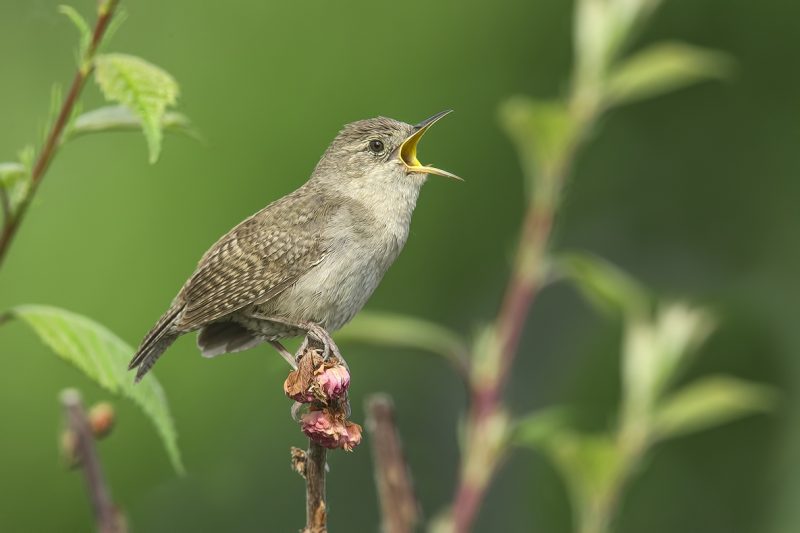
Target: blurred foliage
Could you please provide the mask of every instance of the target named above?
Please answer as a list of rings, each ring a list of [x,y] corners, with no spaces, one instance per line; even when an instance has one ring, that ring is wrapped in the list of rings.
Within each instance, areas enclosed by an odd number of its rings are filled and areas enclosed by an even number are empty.
[[[769,387],[725,377],[706,378],[677,391],[666,401],[663,395],[686,365],[690,355],[712,330],[712,321],[706,312],[680,304],[660,303],[654,312],[649,309],[647,292],[627,275],[602,260],[583,254],[571,254],[557,261],[541,258],[544,263],[558,263],[562,276],[575,283],[591,302],[605,310],[622,310],[624,329],[619,427],[607,433],[579,433],[573,426],[548,424],[552,417],[533,416],[524,421],[521,441],[542,450],[551,457],[564,478],[572,501],[575,530],[581,533],[601,533],[614,530],[613,523],[631,474],[641,469],[643,459],[655,441],[706,428],[771,407],[774,391]],[[677,43],[657,43],[625,60],[619,52],[635,30],[643,24],[659,2],[652,0],[578,0],[576,5],[574,67],[571,94],[562,102],[543,105],[513,99],[501,109],[501,115],[533,186],[533,207],[543,218],[560,207],[563,183],[568,177],[574,153],[602,113],[614,106],[651,97],[726,73],[729,59],[723,54]]]
[[[126,339],[138,340],[214,238],[257,209],[302,183],[341,123],[381,113],[412,122],[448,106],[458,109],[420,149],[468,180],[461,188],[430,181],[421,197],[407,248],[369,305],[466,331],[494,312],[525,196],[512,149],[495,122],[495,106],[510,94],[538,94],[557,124],[569,62],[571,3],[539,0],[466,6],[453,2],[362,6],[269,4],[240,1],[193,9],[181,3],[139,2],[114,45],[156,59],[181,81],[182,106],[209,139],[208,147],[169,138],[160,165],[149,167],[127,135],[81,137],[59,156],[0,277],[0,309],[26,301],[47,301],[99,318]],[[800,6],[780,0],[761,2],[666,1],[649,26],[634,24],[634,38],[603,53],[601,63],[670,39],[726,52],[736,60],[735,76],[724,84],[705,84],[653,102],[622,108],[590,131],[593,142],[577,159],[555,236],[558,250],[588,249],[631,272],[665,302],[693,300],[713,309],[719,328],[663,394],[655,421],[695,420],[688,427],[711,424],[698,405],[723,405],[732,415],[775,405],[770,389],[739,387],[744,382],[770,383],[782,390],[778,415],[752,418],[665,444],[632,485],[616,524],[619,532],[723,531],[780,533],[797,529],[800,462],[797,402],[800,338],[793,320],[800,291],[796,234],[800,76],[788,68],[800,38],[793,28]],[[120,426],[101,449],[116,494],[137,529],[148,531],[290,530],[302,512],[301,486],[287,467],[286,446],[299,443],[279,389],[286,371],[281,360],[260,350],[212,361],[201,360],[189,338],[177,344],[158,368],[179,428],[189,476],[176,479],[146,419],[124,404],[118,407]],[[559,403],[568,406],[548,425],[597,446],[593,452],[572,444],[563,451],[589,465],[608,451],[609,415],[620,406],[619,349],[629,328],[593,317],[557,284],[543,295],[528,325],[509,400],[517,414]],[[14,323],[3,326],[0,404],[7,431],[1,442],[6,490],[0,510],[0,530],[86,530],[90,520],[79,478],[58,473],[54,437],[58,416],[54,397],[67,381],[93,396],[104,395],[66,365],[42,367],[39,343]],[[355,375],[353,403],[372,390],[392,392],[422,505],[429,514],[449,501],[457,458],[453,417],[462,404],[462,388],[440,361],[415,355],[419,347],[369,349],[345,345]],[[14,159],[16,148],[34,138],[51,81],[71,76],[67,50],[76,39],[52,2],[9,2],[0,5],[0,55],[4,66],[2,160]],[[499,475],[476,531],[571,531],[562,481],[536,454],[515,454]],[[377,521],[368,453],[332,458],[330,485],[333,531],[369,530]],[[649,308],[641,326],[654,332],[665,303]],[[397,46],[386,40],[386,20],[405,30]],[[710,78],[731,70],[728,61],[701,54],[713,62]],[[87,87],[87,108],[101,107],[103,97]],[[25,184],[12,174],[33,157],[22,157],[3,181]],[[556,139],[529,156],[534,161],[563,140]],[[614,297],[603,283],[581,291]],[[703,403],[692,402],[692,388],[702,386]],[[532,164],[522,160],[528,183],[533,186]],[[586,76],[596,82],[597,65],[586,65]],[[50,513],[36,511],[46,501]]]
[[[136,56],[121,54],[96,55],[104,35],[99,28],[112,30],[113,21],[101,26],[102,16],[113,15],[115,2],[104,0],[98,4],[96,29],[92,30],[79,13],[71,6],[60,6],[59,11],[68,17],[78,29],[80,36],[78,72],[71,88],[73,100],[64,100],[57,84],[52,91],[48,131],[43,136],[43,145],[35,156],[33,148],[25,148],[20,155],[21,163],[0,163],[0,194],[4,200],[0,206],[3,213],[2,228],[4,236],[13,235],[21,223],[39,184],[61,145],[79,133],[111,131],[136,124],[140,126],[148,142],[151,164],[158,159],[162,141],[162,129],[167,125],[182,125],[185,132],[188,128],[188,119],[176,114],[167,122],[167,107],[175,105],[179,91],[177,83],[168,73]],[[19,318],[33,329],[44,343],[65,360],[73,364],[87,376],[111,392],[120,393],[136,402],[152,420],[166,448],[174,468],[181,474],[184,470],[177,444],[177,435],[161,385],[153,378],[146,386],[134,387],[126,371],[126,362],[135,350],[101,324],[66,310],[48,306],[21,305],[4,314],[0,323],[11,317]],[[84,80],[92,73],[107,100],[119,102],[121,106],[103,108],[75,117]],[[1,263],[9,251],[10,238],[1,252]]]
[[[586,253],[573,252],[560,254],[556,260],[558,273],[566,279],[569,279],[598,310],[614,315],[635,317],[643,315],[652,305],[652,297],[644,287],[629,275],[603,259]]]
[[[76,366],[87,376],[111,392],[121,394],[136,402],[152,420],[165,445],[173,466],[180,474],[184,471],[177,444],[177,433],[167,405],[161,385],[155,378],[135,387],[126,368],[134,349],[103,326],[85,317],[55,307],[26,305],[13,308],[12,313],[32,328],[42,341],[58,355]]]
[[[723,54],[680,43],[668,43],[655,44],[625,60],[610,73],[606,83],[605,98],[607,105],[614,106],[654,97],[704,80],[717,77],[724,78],[730,71],[731,59]]]
[[[357,316],[336,335],[339,342],[348,342],[352,341],[386,347],[417,349],[439,355],[450,361],[457,370],[464,370],[465,358],[468,353],[468,347],[459,335],[440,325],[415,317],[382,312],[362,312]]]

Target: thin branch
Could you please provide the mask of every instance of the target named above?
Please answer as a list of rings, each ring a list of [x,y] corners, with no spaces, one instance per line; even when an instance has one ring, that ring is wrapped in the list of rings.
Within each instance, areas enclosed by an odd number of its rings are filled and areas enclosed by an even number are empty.
[[[552,225],[552,209],[541,212],[532,206],[526,215],[517,255],[516,265],[509,282],[502,305],[494,326],[495,346],[490,355],[494,369],[490,375],[478,377],[481,381],[473,380],[469,414],[467,419],[466,438],[459,482],[452,509],[453,529],[456,533],[464,533],[470,530],[489,484],[493,476],[500,458],[496,448],[497,432],[496,424],[501,410],[502,395],[518,346],[521,334],[530,308],[538,292],[542,266],[541,260],[548,241]]]
[[[306,504],[306,526],[302,533],[327,533],[327,512],[325,492],[326,461],[327,449],[310,439],[309,448],[305,456]]]
[[[350,421],[350,405],[347,393],[350,382],[350,375],[340,354],[323,360],[321,342],[308,336],[301,347],[302,354],[297,361],[297,368],[290,373],[284,383],[284,393],[296,402],[292,410],[293,416],[300,422],[303,433],[310,438],[307,452],[292,447],[292,467],[306,479],[306,525],[302,533],[327,533],[326,476],[326,463],[327,449],[339,448],[350,451],[361,443],[362,427]],[[305,404],[307,411],[299,416],[298,406]]]
[[[66,417],[69,430],[76,436],[76,457],[83,470],[87,488],[91,502],[97,527],[97,531],[101,533],[125,533],[126,528],[123,520],[113,503],[110,492],[103,474],[102,467],[95,446],[95,441],[78,392],[73,389],[67,389],[61,393],[61,401]]]
[[[24,197],[21,201],[15,213],[11,214],[4,225],[0,237],[0,266],[6,257],[9,247],[44,176],[58,149],[64,131],[83,87],[93,68],[93,59],[111,20],[119,0],[106,0],[101,3],[90,43],[83,61],[74,76],[67,96],[48,134],[44,144],[31,172],[30,185]]]
[[[561,188],[571,167],[576,149],[591,126],[595,116],[593,111],[582,114],[572,112],[577,124],[574,136],[559,160],[547,173],[536,178],[543,184],[537,190],[537,196],[529,205],[523,223],[513,268],[500,309],[493,325],[493,342],[486,357],[485,368],[490,370],[480,374],[474,373],[471,378],[470,407],[465,430],[465,441],[459,480],[452,507],[452,528],[455,533],[469,532],[502,456],[505,418],[502,397],[530,309],[540,289],[547,284],[546,257],[555,215],[560,201]]]
[[[379,496],[383,523],[382,532],[387,533],[412,533],[419,520],[419,508],[414,492],[410,474],[402,449],[399,435],[396,428],[393,404],[388,395],[374,395],[367,399],[366,408],[368,414],[367,427],[371,434],[371,439],[376,480]]]

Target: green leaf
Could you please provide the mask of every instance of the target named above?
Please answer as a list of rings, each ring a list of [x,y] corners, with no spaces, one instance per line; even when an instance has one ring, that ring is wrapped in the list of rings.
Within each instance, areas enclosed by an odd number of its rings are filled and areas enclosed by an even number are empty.
[[[681,43],[666,42],[654,45],[634,55],[623,62],[609,75],[605,90],[607,103],[611,105],[619,105],[652,97],[706,80],[723,78],[730,74],[732,67],[732,61],[726,54]]]
[[[577,0],[575,7],[573,45],[575,55],[574,64],[574,75],[575,89],[581,104],[593,106],[600,95],[602,84],[610,67],[616,62],[618,56],[625,46],[660,2],[660,0]]]
[[[529,189],[540,198],[550,198],[556,185],[550,178],[556,174],[574,139],[575,125],[571,116],[564,103],[557,101],[541,101],[518,95],[507,100],[500,106],[500,121],[506,132],[515,144],[528,180]]]
[[[575,53],[574,59],[576,78],[583,87],[594,88],[599,82],[621,38],[612,4],[607,0],[578,0],[575,5],[574,18],[573,46]]]
[[[551,407],[537,411],[522,418],[515,423],[511,437],[512,443],[537,449],[546,449],[555,437],[569,427],[570,413],[565,407]]]
[[[31,327],[43,342],[62,358],[75,366],[87,376],[111,392],[125,396],[137,403],[154,424],[172,463],[177,472],[184,473],[177,442],[177,435],[164,393],[158,381],[151,376],[134,387],[132,378],[127,371],[127,364],[134,350],[108,329],[86,317],[55,307],[35,305],[27,305],[14,308],[11,313]]]
[[[26,195],[30,185],[30,167],[24,162],[7,162],[5,163],[0,163],[0,189],[3,189],[4,198],[0,210],[1,211],[7,207],[12,213],[16,212],[17,208]]]
[[[379,312],[363,312],[358,315],[336,335],[337,342],[343,342],[353,341],[385,346],[417,349],[441,355],[459,366],[463,365],[463,359],[468,352],[467,348],[459,335],[442,326],[426,320],[398,314]]]
[[[36,151],[34,145],[28,144],[19,151],[18,154],[19,161],[23,166],[28,174],[31,174],[34,166],[36,155]]]
[[[127,19],[128,17],[128,11],[123,7],[117,5],[115,12],[107,28],[104,36],[99,45],[99,49],[102,51],[113,39],[117,32]]]
[[[60,5],[58,9],[60,13],[68,17],[78,30],[80,37],[79,55],[81,63],[85,59],[92,37],[92,30],[84,18],[72,7],[68,5]]]
[[[596,434],[585,434],[569,431],[564,431],[549,440],[544,450],[558,469],[565,481],[575,508],[582,514],[593,507],[596,502],[612,492],[617,482],[625,473],[625,458],[621,450],[617,447],[613,436],[604,433]]]
[[[620,474],[623,461],[622,453],[617,449],[613,436],[602,434],[591,435],[573,434],[567,434],[560,438],[551,453],[567,481],[574,496],[581,502],[589,502],[601,494],[607,493],[612,487]]]
[[[629,275],[609,262],[597,256],[586,253],[567,253],[556,258],[556,268],[559,273],[571,280],[584,295],[588,301],[601,311],[608,313],[620,313],[624,315],[640,315],[647,311],[651,299],[646,288]]]
[[[757,413],[768,412],[776,406],[777,392],[773,387],[754,383],[727,376],[713,376],[704,378],[684,387],[663,400],[656,413],[653,427],[657,438],[665,439],[699,431]]]
[[[629,318],[626,324],[623,352],[622,374],[624,390],[624,415],[627,423],[635,425],[647,425],[653,409],[664,391],[677,377],[700,345],[714,329],[714,320],[705,310],[680,303],[671,303],[660,307],[653,318],[637,316]]]
[[[7,189],[11,189],[20,179],[24,178],[27,173],[27,169],[21,163],[13,162],[0,163],[0,187]]]
[[[95,58],[95,78],[106,99],[120,103],[128,108],[141,119],[143,133],[147,139],[151,164],[158,160],[162,141],[162,125],[167,107],[172,106],[176,103],[179,92],[178,84],[171,75],[162,69],[138,57],[121,54],[104,54]]]
[[[541,410],[518,421],[511,436],[511,443],[538,450],[548,456],[560,472],[566,483],[576,507],[582,509],[589,507],[594,499],[600,497],[613,487],[616,480],[622,475],[624,458],[612,435],[604,433],[586,434],[575,431],[571,426],[570,413],[565,407],[555,407]]]
[[[75,119],[68,133],[70,139],[81,135],[104,132],[127,131],[139,131],[142,127],[142,120],[125,106],[119,105],[117,106],[105,106],[82,114]],[[192,127],[189,118],[178,112],[166,111],[161,120],[161,128],[165,131],[170,132],[181,133],[199,140],[199,135]]]

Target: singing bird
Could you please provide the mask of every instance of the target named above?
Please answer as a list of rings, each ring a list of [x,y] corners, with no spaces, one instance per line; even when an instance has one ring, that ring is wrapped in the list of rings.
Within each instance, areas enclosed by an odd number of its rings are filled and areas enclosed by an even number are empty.
[[[128,368],[138,368],[135,380],[140,381],[163,353],[182,334],[198,330],[197,345],[205,357],[244,350],[268,341],[290,361],[292,357],[279,340],[304,335],[322,344],[325,354],[340,355],[329,333],[342,327],[363,307],[407,241],[412,213],[420,190],[429,173],[460,180],[455,174],[419,163],[416,147],[426,130],[450,111],[444,111],[414,125],[383,117],[358,121],[344,126],[325,152],[307,182],[295,191],[273,202],[229,231],[206,252],[165,313],[143,339]]]

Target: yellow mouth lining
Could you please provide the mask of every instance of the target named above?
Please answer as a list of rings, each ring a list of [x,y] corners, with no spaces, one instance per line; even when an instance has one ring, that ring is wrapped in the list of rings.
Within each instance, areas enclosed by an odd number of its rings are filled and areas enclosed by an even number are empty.
[[[427,129],[427,127],[420,129],[403,142],[400,149],[400,159],[410,168],[421,167],[423,166],[417,157],[417,146],[421,138]]]
[[[417,130],[404,141],[401,146],[399,152],[399,157],[406,167],[411,172],[433,174],[442,176],[461,181],[463,181],[463,179],[449,172],[430,166],[423,165],[419,160],[417,156],[417,147],[420,140],[428,128],[449,112],[447,111],[433,116],[420,124]]]

